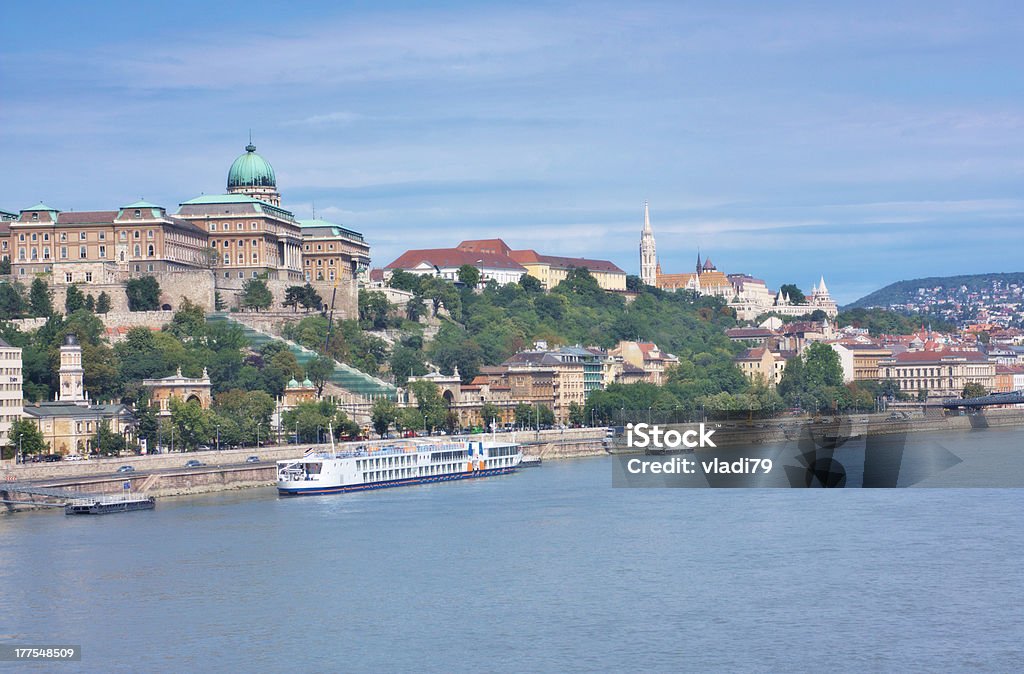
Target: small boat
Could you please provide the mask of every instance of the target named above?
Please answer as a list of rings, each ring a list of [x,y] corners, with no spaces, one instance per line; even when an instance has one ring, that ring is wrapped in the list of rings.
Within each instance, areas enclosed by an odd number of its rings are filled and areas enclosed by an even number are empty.
[[[542,465],[542,458],[538,456],[532,456],[524,455],[521,460],[519,464],[521,468],[534,467],[538,467]]]
[[[65,515],[98,515],[139,510],[155,509],[155,497],[133,496],[122,498],[98,499],[79,499],[65,504]]]

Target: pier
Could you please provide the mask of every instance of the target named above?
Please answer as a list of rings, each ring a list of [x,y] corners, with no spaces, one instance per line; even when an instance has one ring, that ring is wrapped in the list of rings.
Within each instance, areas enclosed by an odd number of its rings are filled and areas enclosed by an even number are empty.
[[[57,487],[40,486],[7,481],[0,484],[0,501],[10,507],[16,505],[28,505],[36,507],[63,507],[66,514],[103,514],[155,508],[155,498],[132,493],[118,494],[110,494],[90,493]],[[46,499],[59,499],[63,502],[40,501],[35,499],[21,501],[9,498],[11,493],[32,496],[40,496]]]

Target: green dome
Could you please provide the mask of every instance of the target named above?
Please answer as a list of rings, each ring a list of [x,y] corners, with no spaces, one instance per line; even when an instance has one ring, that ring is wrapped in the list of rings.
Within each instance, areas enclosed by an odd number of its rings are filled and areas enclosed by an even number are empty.
[[[246,148],[246,153],[238,157],[233,163],[229,171],[227,183],[228,189],[239,187],[276,187],[276,178],[272,167],[263,157],[256,152],[255,146],[250,143]]]
[[[287,388],[298,388],[299,384],[297,380],[293,377],[293,378],[289,380],[287,384]]]

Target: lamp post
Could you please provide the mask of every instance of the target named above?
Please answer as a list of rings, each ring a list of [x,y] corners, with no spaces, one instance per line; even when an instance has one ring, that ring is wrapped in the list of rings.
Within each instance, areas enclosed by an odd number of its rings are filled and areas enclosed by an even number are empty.
[[[216,427],[216,449],[218,452],[220,448],[219,445],[220,441],[219,432],[219,424],[217,424]]]

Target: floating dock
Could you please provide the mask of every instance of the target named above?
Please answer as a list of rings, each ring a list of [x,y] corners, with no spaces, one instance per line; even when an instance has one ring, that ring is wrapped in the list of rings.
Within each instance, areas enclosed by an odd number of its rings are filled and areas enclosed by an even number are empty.
[[[64,507],[66,515],[79,514],[105,514],[138,510],[147,510],[155,508],[155,497],[138,494],[100,494],[79,492],[61,488],[22,484],[12,481],[0,482],[0,496],[4,502],[9,504],[32,505],[48,507]],[[8,497],[9,493],[30,495],[62,500],[62,503],[11,501]]]

